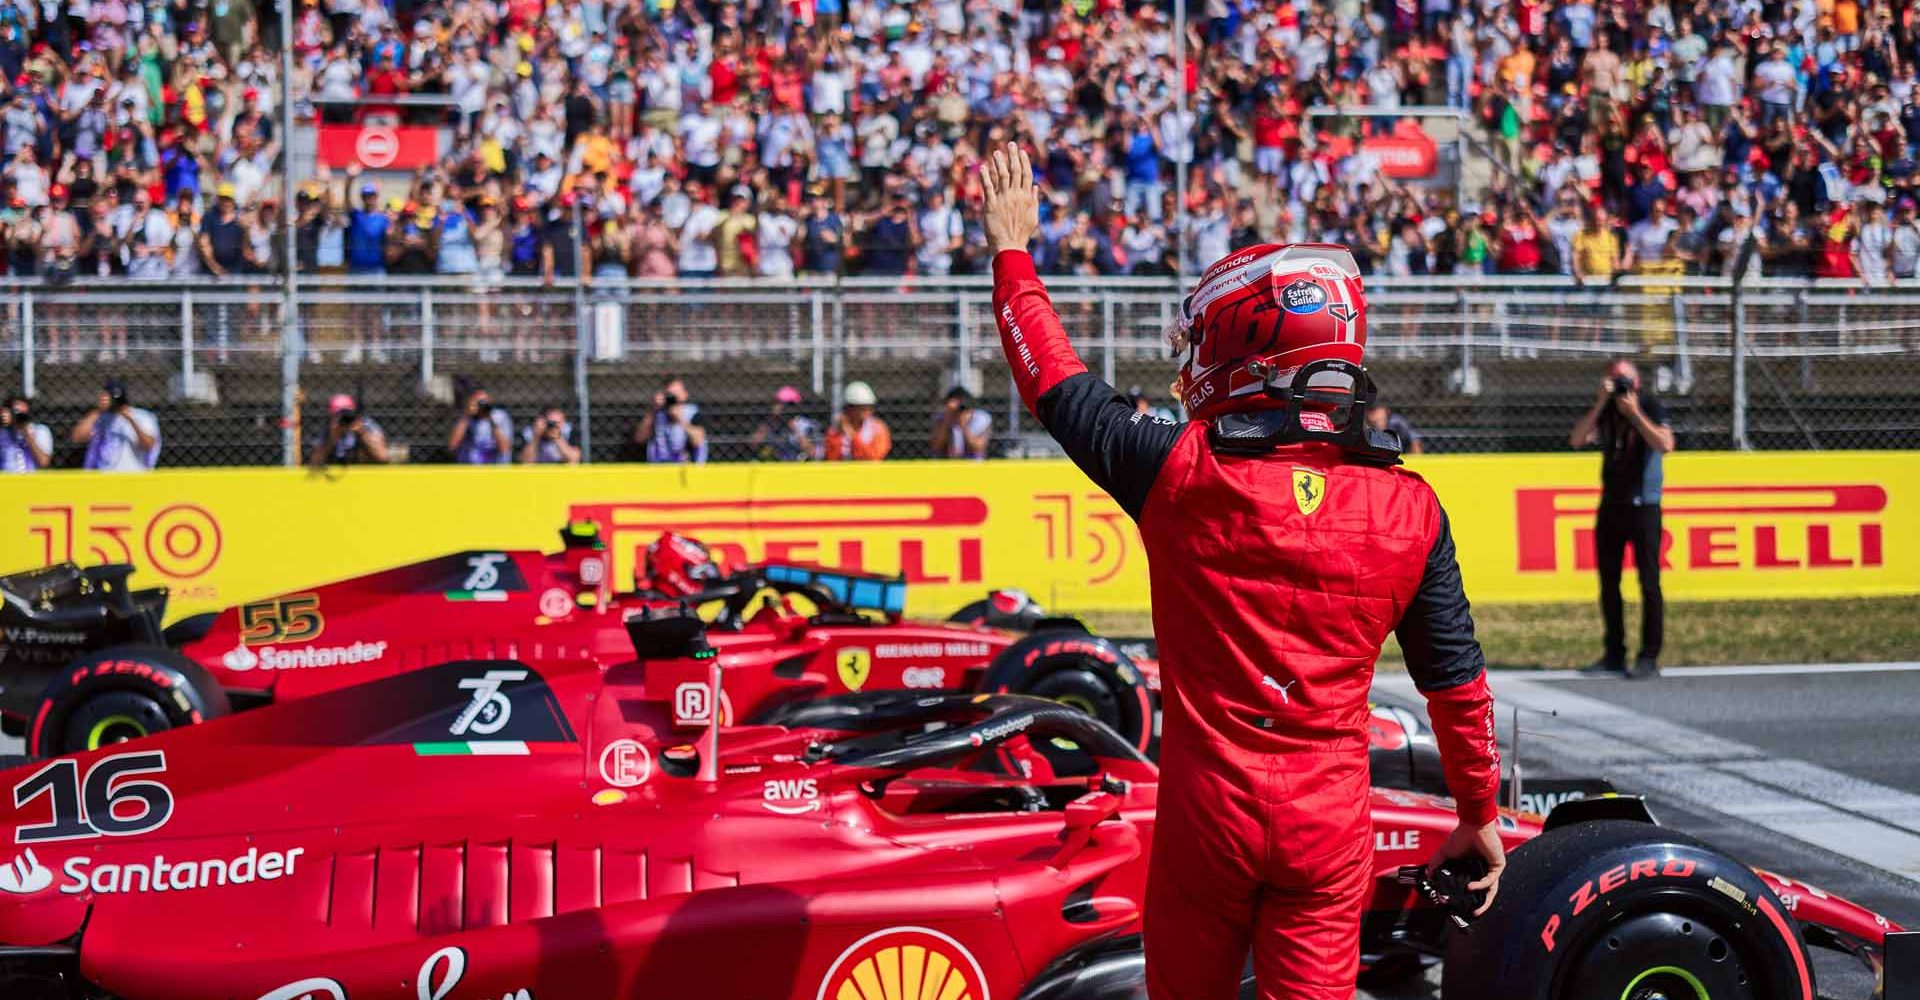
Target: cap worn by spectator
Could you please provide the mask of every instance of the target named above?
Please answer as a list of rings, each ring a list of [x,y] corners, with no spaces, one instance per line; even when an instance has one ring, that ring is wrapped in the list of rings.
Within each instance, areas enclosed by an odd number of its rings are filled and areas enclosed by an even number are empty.
[[[854,381],[847,384],[843,392],[843,400],[846,405],[853,406],[877,406],[877,398],[872,388],[865,381]]]
[[[802,402],[803,398],[799,390],[792,386],[781,386],[776,393],[776,401],[787,404],[797,404]]]

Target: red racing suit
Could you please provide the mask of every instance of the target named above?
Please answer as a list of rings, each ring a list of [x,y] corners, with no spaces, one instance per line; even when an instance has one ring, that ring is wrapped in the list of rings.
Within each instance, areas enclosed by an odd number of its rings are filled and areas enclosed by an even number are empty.
[[[1024,402],[1075,463],[1137,522],[1149,560],[1153,616],[1163,674],[1161,785],[1145,915],[1148,991],[1152,1000],[1220,1000],[1234,996],[1250,948],[1262,998],[1351,998],[1358,969],[1361,907],[1372,874],[1367,725],[1373,665],[1389,632],[1398,634],[1412,678],[1426,698],[1450,789],[1463,822],[1480,826],[1494,820],[1499,777],[1492,705],[1444,511],[1427,483],[1405,469],[1360,461],[1330,442],[1289,443],[1255,455],[1215,451],[1208,420],[1175,423],[1140,414],[1111,386],[1087,372],[1071,345],[1026,252],[1002,251],[995,259],[993,304],[1004,347]]]

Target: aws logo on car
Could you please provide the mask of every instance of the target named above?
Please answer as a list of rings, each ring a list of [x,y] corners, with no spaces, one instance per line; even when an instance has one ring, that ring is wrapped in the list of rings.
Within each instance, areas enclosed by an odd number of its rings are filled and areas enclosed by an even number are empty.
[[[991,1000],[989,990],[978,962],[964,946],[946,934],[924,927],[905,926],[883,929],[861,938],[840,954],[823,979],[816,1000],[919,1000],[928,996],[945,1000]]]

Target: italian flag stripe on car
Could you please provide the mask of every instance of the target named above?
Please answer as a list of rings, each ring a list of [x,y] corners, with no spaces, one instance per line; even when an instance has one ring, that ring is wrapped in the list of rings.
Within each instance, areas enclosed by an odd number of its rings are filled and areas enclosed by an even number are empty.
[[[469,755],[529,755],[533,752],[529,745],[522,741],[452,741],[448,742],[426,742],[413,744],[417,755],[426,756]]]

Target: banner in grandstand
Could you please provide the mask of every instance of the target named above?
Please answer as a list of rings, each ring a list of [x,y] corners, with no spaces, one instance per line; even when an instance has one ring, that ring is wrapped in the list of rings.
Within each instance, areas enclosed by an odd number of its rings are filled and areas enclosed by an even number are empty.
[[[357,164],[369,171],[411,171],[438,162],[443,129],[427,126],[363,125],[321,125],[318,130],[318,156],[321,163],[331,168],[343,168]]]
[[[1383,175],[1397,179],[1425,179],[1433,176],[1436,170],[1438,153],[1436,143],[1421,130],[1416,127],[1389,135],[1366,138],[1361,144],[1362,150],[1376,157]]]
[[[630,580],[639,553],[665,528],[702,538],[732,561],[785,560],[907,576],[911,611],[941,615],[995,587],[1022,586],[1055,610],[1144,609],[1148,603],[1146,562],[1137,532],[1125,514],[1066,461],[1023,462],[494,468],[440,467],[335,470],[326,474],[264,469],[179,470],[132,477],[61,471],[11,479],[0,505],[0,571],[64,561],[134,563],[136,584],[172,587],[174,615],[215,608],[314,583],[467,548],[558,548],[557,529],[569,519],[598,520],[614,552],[619,581]],[[1662,560],[1667,594],[1675,599],[1920,594],[1920,533],[1898,526],[1920,523],[1920,453],[1679,454],[1668,461]],[[1470,596],[1480,603],[1590,600],[1594,592],[1592,534],[1598,460],[1590,456],[1432,456],[1413,461],[1448,506]]]

